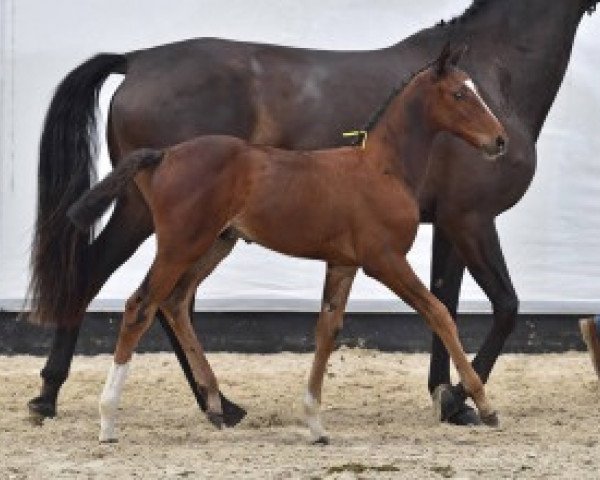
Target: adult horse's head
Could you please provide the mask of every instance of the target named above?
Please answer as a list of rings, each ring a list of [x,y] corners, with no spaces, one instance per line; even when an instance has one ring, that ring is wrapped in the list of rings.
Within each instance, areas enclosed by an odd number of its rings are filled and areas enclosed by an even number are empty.
[[[475,147],[484,151],[488,157],[494,159],[506,152],[508,145],[508,140],[504,128],[497,118],[481,97],[475,84],[468,74],[456,66],[466,48],[452,50],[447,45],[437,60],[421,74],[424,82],[429,82],[432,86],[427,105],[429,116],[437,129],[450,132],[460,137]]]

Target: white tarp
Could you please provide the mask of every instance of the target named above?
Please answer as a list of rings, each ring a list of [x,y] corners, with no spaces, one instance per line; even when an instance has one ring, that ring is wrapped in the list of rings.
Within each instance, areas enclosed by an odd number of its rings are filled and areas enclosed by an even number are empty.
[[[88,57],[100,51],[120,52],[192,37],[211,36],[329,49],[368,49],[386,46],[421,28],[461,12],[471,0],[369,0],[300,1],[248,0],[85,0],[0,0],[0,198],[0,307],[13,308],[21,304],[27,279],[28,250],[34,217],[38,142],[42,120],[54,88],[66,73]],[[600,144],[600,14],[582,19],[567,76],[538,143],[539,162],[535,180],[523,201],[498,219],[502,245],[524,312],[600,312]],[[324,271],[322,263],[292,259],[242,243],[201,288],[196,307],[203,309],[234,310],[317,310]],[[123,301],[140,282],[152,258],[154,245],[152,238],[109,281],[91,307],[97,309],[122,309]],[[354,286],[349,309],[371,311],[407,310],[385,289],[361,275]],[[410,258],[421,278],[428,283],[431,229],[423,226]],[[489,308],[480,289],[467,277],[461,296],[461,311],[481,311]],[[104,109],[120,77],[111,76],[102,93]],[[104,154],[101,171],[108,171],[108,162]]]

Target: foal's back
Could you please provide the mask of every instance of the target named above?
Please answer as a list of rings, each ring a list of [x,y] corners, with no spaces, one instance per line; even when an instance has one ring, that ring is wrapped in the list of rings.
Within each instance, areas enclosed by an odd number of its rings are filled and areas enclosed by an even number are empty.
[[[137,181],[151,208],[160,241],[177,233],[182,238],[217,234],[230,226],[246,239],[288,255],[326,260],[332,263],[360,265],[364,257],[386,243],[393,242],[395,249],[409,250],[418,222],[418,207],[402,179],[383,171],[377,163],[367,158],[364,150],[352,147],[303,152],[289,151],[271,147],[252,145],[234,136],[203,136],[168,149],[162,162],[153,173],[139,175]]]

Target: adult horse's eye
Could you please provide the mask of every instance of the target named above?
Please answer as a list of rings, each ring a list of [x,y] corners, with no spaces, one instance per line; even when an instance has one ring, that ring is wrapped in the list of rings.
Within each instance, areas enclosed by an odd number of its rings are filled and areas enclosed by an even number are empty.
[[[460,100],[464,97],[464,93],[463,92],[459,90],[459,91],[454,92],[453,95],[456,100]]]

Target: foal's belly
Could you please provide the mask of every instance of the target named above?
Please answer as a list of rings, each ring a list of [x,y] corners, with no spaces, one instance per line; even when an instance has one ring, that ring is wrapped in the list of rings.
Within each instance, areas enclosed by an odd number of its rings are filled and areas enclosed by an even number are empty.
[[[393,196],[383,197],[380,201],[369,195],[364,196],[359,192],[344,197],[342,203],[338,200],[320,196],[318,191],[312,191],[307,205],[294,208],[290,201],[282,199],[260,206],[250,207],[232,219],[230,225],[242,238],[283,254],[296,257],[322,260],[336,265],[361,266],[371,257],[389,249],[404,255],[409,249],[414,239],[418,225],[418,212],[415,201],[407,205],[405,195],[401,203]]]
[[[359,265],[360,261],[355,248],[352,229],[328,225],[316,224],[307,212],[300,213],[296,216],[285,218],[277,215],[267,218],[241,214],[233,220],[230,225],[240,237],[249,242],[255,243],[277,252],[294,257],[321,260],[336,264],[351,265]]]

